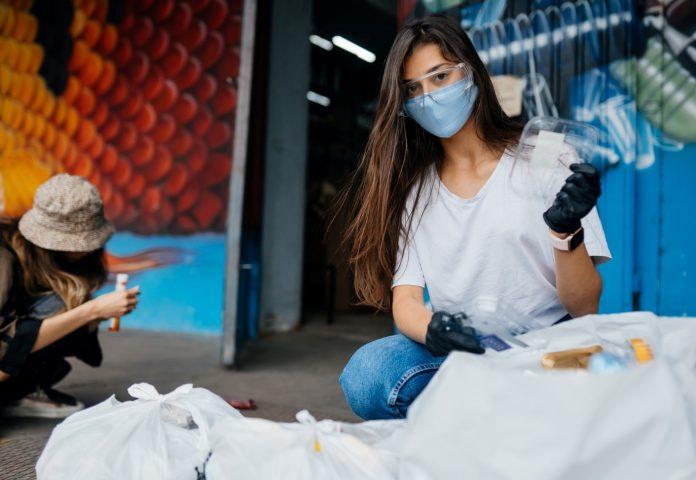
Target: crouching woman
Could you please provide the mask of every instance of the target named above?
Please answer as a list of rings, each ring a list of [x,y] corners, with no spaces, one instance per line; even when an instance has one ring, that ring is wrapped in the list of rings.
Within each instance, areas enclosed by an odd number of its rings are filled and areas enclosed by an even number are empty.
[[[63,418],[82,408],[83,404],[76,399],[51,388],[67,375],[71,368],[65,358],[73,356],[94,367],[101,365],[102,354],[97,335],[98,324],[101,320],[130,313],[138,303],[138,288],[122,292],[113,292],[91,299],[94,292],[105,282],[107,274],[104,257],[104,245],[113,232],[113,225],[104,217],[102,201],[98,189],[80,177],[62,174],[49,179],[37,189],[33,207],[18,221],[6,218],[0,219],[0,413],[6,416],[27,416],[53,418]]]

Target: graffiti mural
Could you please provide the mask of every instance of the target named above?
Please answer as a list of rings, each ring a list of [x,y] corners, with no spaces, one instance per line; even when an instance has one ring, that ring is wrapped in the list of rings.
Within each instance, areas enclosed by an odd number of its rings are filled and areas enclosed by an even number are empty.
[[[150,316],[158,305],[171,328],[200,314],[199,321],[219,323],[224,263],[224,235],[232,143],[241,32],[241,0],[0,0],[0,204],[5,215],[19,216],[31,206],[34,189],[54,173],[65,172],[86,177],[101,191],[107,215],[120,231],[108,246],[111,270],[141,272],[133,281],[149,285]],[[176,301],[176,295],[194,291],[193,282],[209,289],[214,299],[184,297],[192,302]],[[220,329],[207,323],[201,328],[211,331]],[[147,327],[158,323],[149,317]]]
[[[604,311],[644,308],[667,314],[696,314],[696,302],[688,292],[696,290],[696,260],[691,246],[679,238],[686,233],[669,206],[696,207],[689,181],[696,181],[696,167],[691,163],[696,152],[696,2],[689,0],[399,0],[399,18],[401,22],[435,13],[443,14],[457,20],[470,37],[491,75],[512,75],[523,80],[523,118],[546,114],[593,124],[600,131],[600,141],[593,162],[604,171],[605,192],[599,206],[616,260],[604,268],[605,282]],[[668,177],[681,179],[684,187],[678,187],[679,182],[667,182]],[[686,227],[689,233],[695,233],[693,227]]]

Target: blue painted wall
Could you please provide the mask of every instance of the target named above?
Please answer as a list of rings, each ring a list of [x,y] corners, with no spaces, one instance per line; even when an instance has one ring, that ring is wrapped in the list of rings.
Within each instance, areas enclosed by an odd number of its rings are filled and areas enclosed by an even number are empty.
[[[128,286],[140,286],[141,294],[139,306],[134,312],[121,320],[121,328],[129,328],[209,334],[219,334],[221,330],[225,263],[225,234],[205,233],[188,236],[172,236],[166,235],[144,236],[128,233],[118,233],[108,242],[107,249],[110,254],[129,259],[130,265],[136,265],[137,258],[143,258],[145,262],[161,263],[156,266],[150,266],[131,273]],[[107,284],[102,291],[113,290],[113,284]]]

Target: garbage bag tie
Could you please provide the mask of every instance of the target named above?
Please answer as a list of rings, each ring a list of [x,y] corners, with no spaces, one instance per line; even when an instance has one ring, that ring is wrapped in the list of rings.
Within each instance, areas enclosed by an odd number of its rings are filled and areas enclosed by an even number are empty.
[[[318,430],[317,426],[318,426],[316,419],[306,410],[302,410],[296,414],[296,420],[300,423],[311,427],[313,435],[313,448],[315,452],[321,452],[321,445],[319,441]]]
[[[137,399],[162,402],[188,393],[192,390],[193,386],[192,384],[184,384],[167,394],[160,394],[153,385],[146,383],[138,383],[130,386],[127,390],[130,396]]]

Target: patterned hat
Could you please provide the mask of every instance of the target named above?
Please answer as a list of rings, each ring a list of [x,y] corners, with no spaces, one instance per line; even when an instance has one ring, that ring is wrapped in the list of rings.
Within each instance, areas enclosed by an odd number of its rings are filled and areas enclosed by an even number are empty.
[[[44,249],[66,252],[89,252],[102,248],[114,231],[113,225],[105,218],[101,196],[96,187],[83,178],[66,174],[60,174],[51,178],[38,187],[34,197],[33,207],[22,216],[19,223],[19,231],[30,242]]]

